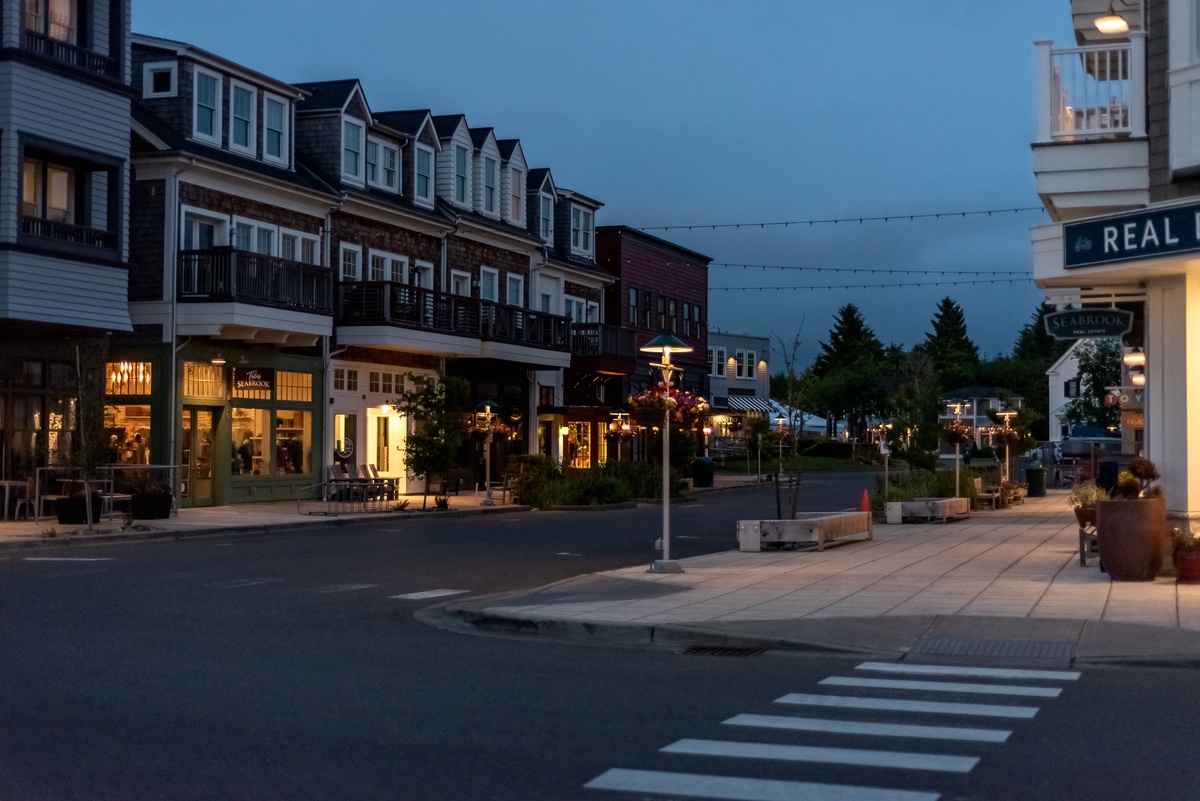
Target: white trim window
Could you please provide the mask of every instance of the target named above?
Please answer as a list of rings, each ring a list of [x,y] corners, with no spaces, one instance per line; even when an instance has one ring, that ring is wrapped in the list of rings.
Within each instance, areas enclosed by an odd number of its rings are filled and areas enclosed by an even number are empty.
[[[578,323],[582,323],[586,321],[586,302],[582,299],[569,296],[564,296],[564,315],[571,319],[572,322]]]
[[[540,237],[546,242],[552,242],[554,237],[554,209],[553,198],[545,193],[539,196],[540,207],[539,212],[539,229]]]
[[[434,271],[433,264],[430,262],[417,260],[408,274],[406,283],[412,286],[428,289],[433,289],[433,279]]]
[[[454,153],[454,202],[461,205],[469,204],[468,196],[469,190],[469,178],[468,149],[460,145],[456,145]]]
[[[512,167],[510,181],[510,221],[518,225],[524,225],[524,205],[525,179],[523,171]]]
[[[715,355],[715,360],[711,369],[710,374],[719,377],[724,377],[726,368],[726,351],[723,347],[712,351]]]
[[[252,156],[256,154],[257,118],[257,92],[253,87],[235,80],[231,80],[229,101],[230,133],[229,146],[231,150],[247,154]]]
[[[279,233],[280,239],[280,257],[286,259],[307,264],[320,265],[320,240],[319,236],[302,232],[281,228]]]
[[[498,193],[497,189],[498,171],[498,162],[493,158],[485,157],[483,167],[483,212],[491,214],[497,213]]]
[[[278,227],[273,225],[267,225],[249,218],[233,217],[233,244],[236,249],[269,256],[277,255],[276,246]]]
[[[570,245],[571,253],[588,256],[592,256],[592,241],[593,237],[592,224],[592,212],[574,205],[571,208],[571,236]]]
[[[451,294],[459,296],[469,297],[471,293],[471,276],[468,272],[456,270],[452,270],[450,277],[450,290]]]
[[[433,150],[422,145],[416,145],[414,161],[414,200],[433,203],[435,161]]]
[[[194,69],[193,138],[197,140],[220,145],[222,124],[221,115],[221,76],[197,66]]]
[[[228,217],[198,208],[182,206],[182,227],[180,239],[183,250],[208,250],[215,247],[226,245],[228,240]]]
[[[281,98],[264,93],[264,131],[263,158],[267,161],[285,165],[289,164],[290,144],[290,109],[288,103]]]
[[[506,296],[505,300],[508,305],[522,307],[524,306],[524,276],[513,274],[508,274],[506,281]]]
[[[398,176],[399,148],[385,141],[369,136],[367,140],[366,151],[366,181],[368,185],[394,192],[399,192]]]
[[[384,281],[405,282],[408,270],[408,258],[391,253],[371,249],[369,257],[367,280],[372,281]]]
[[[343,118],[342,133],[342,179],[362,183],[364,172],[364,160],[363,156],[365,127],[362,122],[348,118]]]
[[[585,320],[588,323],[594,323],[599,322],[599,303],[592,301],[588,301],[586,305]]]
[[[362,260],[362,247],[357,245],[340,243],[340,269],[339,274],[342,282],[360,281]]]
[[[177,76],[177,62],[165,62],[147,63],[143,65],[142,75],[143,87],[142,98],[164,98],[176,96],[178,83]]]
[[[481,300],[496,302],[498,301],[498,281],[499,273],[497,269],[489,267],[480,267],[480,276],[479,295]]]

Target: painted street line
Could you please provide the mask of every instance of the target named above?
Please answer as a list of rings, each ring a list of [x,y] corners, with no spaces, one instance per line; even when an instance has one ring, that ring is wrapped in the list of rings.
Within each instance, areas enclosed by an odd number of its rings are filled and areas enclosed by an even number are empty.
[[[343,584],[339,585],[333,585],[322,587],[311,588],[306,590],[302,590],[302,592],[313,592],[319,594],[326,594],[353,591],[371,588],[379,585],[369,584]]]
[[[578,553],[566,552],[559,552],[554,555],[559,556],[581,557],[583,554]]]
[[[736,801],[937,801],[939,794],[935,793],[801,782],[624,769],[610,769],[585,785],[585,788],[711,799],[730,799]]]
[[[847,696],[835,696],[792,693],[775,700],[779,703],[841,708],[920,712],[939,714],[970,715],[975,716],[1032,719],[1038,711],[1037,707],[934,702]]]
[[[949,666],[866,662],[856,666],[856,670],[864,670],[923,675],[949,675],[969,677],[1017,680],[1021,679],[1075,681],[1080,678],[1081,673],[1076,671],[1060,671]]]
[[[976,757],[970,757],[846,748],[818,747],[690,739],[682,739],[659,750],[663,752],[713,756],[878,767],[959,773],[968,773],[980,760]]]
[[[933,682],[842,677],[829,677],[818,683],[824,685],[864,688],[931,691],[1055,698],[1061,694],[1061,689],[1057,688],[947,682]]]
[[[96,557],[24,557],[22,561],[37,562],[92,562],[115,561],[115,558],[106,557],[102,558]]]
[[[256,579],[244,579],[208,584],[204,586],[219,588],[239,588],[255,586],[272,583],[276,583],[282,581],[281,579],[269,578],[260,578]]]
[[[1004,743],[1012,732],[1006,730],[878,723],[784,716],[749,714],[738,714],[722,723],[730,725],[800,731],[891,737],[920,738],[957,741]]]
[[[469,590],[439,589],[391,596],[387,597],[391,599],[420,600],[458,594],[469,593]]]

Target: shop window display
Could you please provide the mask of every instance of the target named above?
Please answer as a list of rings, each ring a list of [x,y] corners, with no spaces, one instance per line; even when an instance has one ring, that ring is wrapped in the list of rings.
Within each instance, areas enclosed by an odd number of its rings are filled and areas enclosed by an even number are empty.
[[[268,465],[264,463],[263,443],[268,441],[270,414],[270,410],[242,408],[234,407],[232,411],[231,421],[233,456],[232,471],[234,475],[265,475],[269,470]]]
[[[107,461],[112,464],[149,464],[151,435],[149,406],[132,404],[108,405],[105,410],[105,432],[108,438]]]

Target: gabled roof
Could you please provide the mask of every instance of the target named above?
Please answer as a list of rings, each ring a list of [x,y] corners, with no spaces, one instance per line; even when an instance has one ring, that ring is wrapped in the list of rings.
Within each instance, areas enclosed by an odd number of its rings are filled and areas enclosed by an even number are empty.
[[[453,114],[449,115],[439,115],[431,117],[433,123],[439,139],[449,139],[454,136],[460,126],[466,127],[466,122],[465,115],[461,114]]]
[[[581,203],[581,204],[590,206],[594,209],[599,209],[604,205],[602,202],[578,192],[564,188],[558,188],[559,195],[567,199]]]
[[[523,148],[522,150],[519,139],[505,139],[496,141],[503,161],[510,161],[516,153],[520,153],[522,160],[524,160]]]
[[[415,139],[419,137],[425,126],[431,124],[431,112],[427,109],[380,112],[374,115],[374,119],[395,130],[405,134]]]
[[[1080,339],[1074,341],[1060,357],[1047,369],[1046,374],[1049,375],[1059,372],[1066,363],[1073,360],[1077,361],[1078,357],[1076,351],[1084,340]]]
[[[135,33],[131,38],[132,46],[165,51],[177,57],[184,57],[239,78],[255,85],[266,87],[283,96],[294,98],[302,98],[306,93],[297,86],[264,74],[185,42]]]
[[[361,92],[359,81],[355,78],[329,81],[302,83],[296,85],[310,94],[298,107],[298,113],[318,113],[334,111],[339,112],[344,111],[356,91]],[[363,104],[367,105],[364,95]]]
[[[549,168],[536,168],[530,170],[527,179],[527,186],[529,190],[540,192],[546,190],[548,184],[549,191],[553,194],[557,195],[557,191]]]
[[[470,128],[469,131],[475,150],[479,151],[486,145],[489,138],[495,143],[494,129],[490,128]]]

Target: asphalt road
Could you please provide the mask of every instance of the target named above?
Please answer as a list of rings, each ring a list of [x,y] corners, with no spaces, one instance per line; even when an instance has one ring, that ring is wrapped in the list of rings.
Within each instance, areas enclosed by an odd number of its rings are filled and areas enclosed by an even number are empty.
[[[838,798],[795,783],[877,788],[879,801],[918,801],[904,791],[955,799],[1194,798],[1200,790],[1186,710],[1200,702],[1195,676],[1184,671],[1093,668],[1074,680],[1012,679],[988,683],[1059,690],[1057,697],[970,693],[960,689],[856,688],[827,681],[864,675],[858,659],[767,654],[747,657],[697,656],[659,649],[624,649],[454,634],[413,621],[414,610],[450,597],[532,587],[582,572],[652,560],[660,509],[543,513],[320,530],[265,536],[0,553],[0,799],[19,801],[178,799],[578,799],[687,797],[694,789],[787,792],[779,798]],[[761,514],[769,488],[715,494],[674,509],[679,555],[733,547],[733,520]],[[798,732],[723,723],[739,715],[1010,730],[1004,742],[970,742],[849,732]],[[777,702],[790,694],[975,703],[1033,708],[1034,717],[1015,719],[939,712],[807,707]],[[977,759],[966,773],[911,766],[930,762],[907,755],[892,765],[837,764],[877,759],[860,753],[880,750],[958,757],[953,766]],[[805,484],[824,507],[836,496],[861,494],[862,477],[836,477]],[[744,756],[752,743],[841,749],[802,752],[804,762]],[[686,751],[731,749],[742,756],[697,755]],[[871,797],[856,789],[844,798]]]

